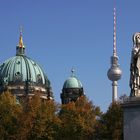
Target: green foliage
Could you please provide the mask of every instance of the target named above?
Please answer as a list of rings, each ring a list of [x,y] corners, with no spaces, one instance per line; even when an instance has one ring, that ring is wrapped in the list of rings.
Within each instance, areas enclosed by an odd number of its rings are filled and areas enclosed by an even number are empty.
[[[114,103],[110,105],[106,113],[105,112],[99,121],[96,129],[96,137],[101,140],[123,140],[123,113],[122,108],[119,102],[114,102]]]

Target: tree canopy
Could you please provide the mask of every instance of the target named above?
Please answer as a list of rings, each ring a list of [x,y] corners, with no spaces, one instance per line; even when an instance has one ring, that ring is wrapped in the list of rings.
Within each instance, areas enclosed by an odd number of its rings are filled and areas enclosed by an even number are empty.
[[[102,113],[99,107],[94,105],[86,96],[82,96],[78,98],[76,102],[71,102],[67,104],[63,105],[59,104],[52,100],[42,100],[39,94],[35,94],[32,98],[26,97],[22,101],[17,101],[16,97],[7,92],[0,95],[0,136],[1,140],[122,140],[122,111],[121,107],[119,103],[111,104],[106,113]]]

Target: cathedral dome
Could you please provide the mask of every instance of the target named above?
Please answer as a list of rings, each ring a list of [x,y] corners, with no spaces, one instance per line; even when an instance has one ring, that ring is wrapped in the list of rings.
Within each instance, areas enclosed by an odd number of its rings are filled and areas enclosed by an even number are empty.
[[[85,94],[84,93],[83,87],[80,81],[80,80],[77,79],[74,73],[74,70],[73,69],[71,70],[72,74],[64,83],[61,95],[60,95],[62,103],[62,104],[66,104],[72,101],[76,102],[75,101],[81,96]]]
[[[49,87],[49,83],[47,78],[40,66],[34,61],[28,57],[23,55],[16,56],[12,57],[5,61],[0,67],[0,81],[2,81],[8,84],[12,82],[13,83],[17,81],[22,82],[26,82],[27,80],[31,82],[31,83],[38,84],[38,83],[43,85],[48,84]]]
[[[63,88],[82,88],[82,84],[81,83],[75,76],[72,76],[68,78],[64,83]]]
[[[12,92],[17,95],[22,96],[26,94],[32,95],[34,91],[42,93],[44,98],[51,98],[51,93],[52,95],[51,89],[50,82],[42,69],[35,61],[25,55],[25,48],[23,44],[22,37],[21,33],[20,36],[19,45],[17,45],[16,51],[16,56],[10,58],[0,65],[0,92],[2,92],[6,90],[10,90]]]

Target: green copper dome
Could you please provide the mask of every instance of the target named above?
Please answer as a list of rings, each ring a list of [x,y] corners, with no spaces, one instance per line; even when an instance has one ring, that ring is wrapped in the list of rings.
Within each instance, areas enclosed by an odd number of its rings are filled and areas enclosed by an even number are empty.
[[[51,97],[52,91],[51,93],[51,89],[50,82],[40,66],[34,61],[30,58],[25,55],[25,48],[23,44],[22,37],[21,33],[20,36],[19,43],[16,49],[16,56],[12,57],[7,60],[1,65],[0,66],[0,92],[2,92],[7,89],[15,92],[13,93],[18,95],[20,94],[22,95],[27,94],[31,94],[35,91],[43,93],[45,97]]]
[[[5,61],[0,67],[0,77],[1,81],[6,82],[7,82],[7,84],[11,82],[21,81],[24,82],[28,80],[29,81],[32,83],[36,83],[36,84],[38,83],[43,85],[48,84],[50,84],[45,82],[47,82],[47,78],[40,66],[34,61],[26,56],[23,55],[19,56],[21,55],[17,56],[19,55],[12,57]]]
[[[63,88],[82,88],[83,87],[80,81],[81,80],[78,80],[74,74],[74,70],[72,70],[72,74],[64,83]]]
[[[63,88],[82,88],[82,85],[80,81],[75,77],[72,76],[68,78],[65,82]]]
[[[79,97],[84,95],[84,92],[83,87],[80,81],[81,80],[78,80],[74,73],[74,69],[71,70],[72,74],[64,83],[63,87],[62,92],[60,95],[62,104],[66,104],[72,101],[73,101],[75,102]]]

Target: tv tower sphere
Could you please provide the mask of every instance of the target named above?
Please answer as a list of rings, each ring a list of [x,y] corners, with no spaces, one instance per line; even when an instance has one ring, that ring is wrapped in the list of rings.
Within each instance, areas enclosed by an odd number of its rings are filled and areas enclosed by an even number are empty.
[[[107,75],[109,79],[109,80],[114,81],[119,81],[117,80],[121,79],[122,72],[120,68],[119,69],[118,61],[118,57],[116,56],[112,56],[111,59],[112,60],[111,67],[108,71]]]

